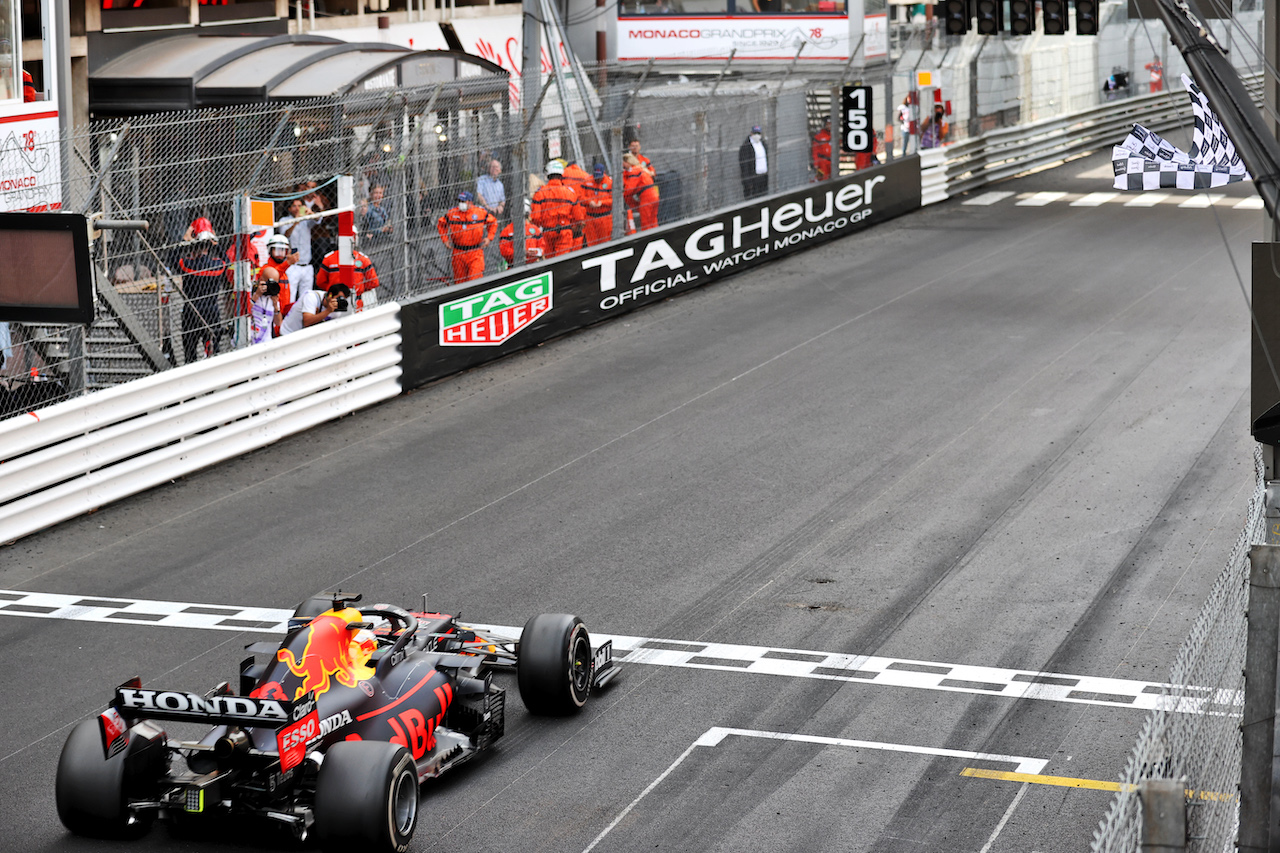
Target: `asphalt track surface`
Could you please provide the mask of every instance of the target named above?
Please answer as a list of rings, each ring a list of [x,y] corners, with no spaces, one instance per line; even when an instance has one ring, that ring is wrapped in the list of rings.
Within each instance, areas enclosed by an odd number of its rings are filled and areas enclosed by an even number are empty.
[[[1237,535],[1252,485],[1247,313],[1217,222],[1247,280],[1249,241],[1261,235],[1261,213],[1229,208],[1070,206],[1072,196],[1038,207],[1018,206],[1019,193],[1107,191],[1106,159],[1092,158],[993,187],[1016,195],[988,206],[945,203],[404,396],[0,549],[0,589],[281,609],[334,586],[410,606],[426,591],[432,606],[480,622],[518,626],[537,611],[574,611],[597,631],[642,637],[869,655],[954,665],[1160,682]],[[495,751],[424,790],[415,850],[490,851],[913,851],[1083,851],[1112,794],[1104,791],[961,775],[967,767],[1012,771],[1012,763],[962,757],[966,751],[1036,759],[1043,775],[1114,781],[1146,713],[1121,701],[1070,702],[842,680],[634,663],[576,719],[530,718],[511,689],[506,736]],[[193,840],[158,827],[142,840],[114,846],[70,837],[57,822],[52,794],[57,755],[71,724],[100,710],[114,685],[136,674],[147,684],[201,690],[234,676],[243,645],[265,634],[0,616],[5,676],[0,702],[0,849],[32,851],[277,849],[286,839],[218,825]]]

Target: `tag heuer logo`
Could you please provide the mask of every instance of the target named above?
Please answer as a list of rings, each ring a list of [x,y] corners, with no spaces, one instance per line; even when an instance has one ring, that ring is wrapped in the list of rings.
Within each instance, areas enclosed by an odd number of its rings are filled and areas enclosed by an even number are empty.
[[[489,346],[501,344],[529,325],[552,308],[552,273],[547,272],[536,277],[518,281],[460,299],[440,304],[440,346]]]

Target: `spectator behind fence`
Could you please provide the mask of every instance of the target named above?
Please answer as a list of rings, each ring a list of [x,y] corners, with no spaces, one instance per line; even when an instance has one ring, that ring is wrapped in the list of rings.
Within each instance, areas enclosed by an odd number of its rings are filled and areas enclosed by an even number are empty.
[[[353,278],[356,308],[371,307],[377,304],[377,296],[375,292],[380,283],[374,262],[365,254],[356,249],[356,244],[360,237],[358,232],[352,238]],[[340,251],[335,249],[323,258],[320,269],[316,277],[316,287],[314,292],[326,291],[341,281]]]
[[[312,220],[311,241],[311,265],[314,269],[316,259],[322,258],[336,247],[332,232],[325,218]],[[320,189],[315,181],[309,180],[298,183],[297,188],[298,193],[305,193],[303,201],[309,211],[315,213],[330,210],[334,205],[333,200]]]
[[[501,164],[496,158],[489,161],[487,173],[481,175],[477,178],[475,195],[477,204],[498,218],[502,217],[504,212],[506,199],[505,187],[500,177],[502,170]]]
[[[660,197],[659,191],[653,180],[652,176],[634,154],[628,153],[623,156],[625,167],[623,174],[624,188],[623,194],[631,224],[630,230],[636,230],[633,214],[638,214],[638,230],[647,230],[658,227],[657,215]]]
[[[278,222],[276,228],[283,228],[297,258],[292,262],[298,269],[296,276],[297,285],[292,294],[295,301],[315,286],[315,271],[312,265],[312,231],[315,220],[298,218],[311,213],[302,199],[294,199],[289,202],[289,217]]]
[[[635,157],[643,171],[651,178],[656,178],[656,173],[651,161],[649,158],[641,153],[641,144],[638,139],[634,139],[629,142],[628,152]]]
[[[902,155],[906,156],[909,152],[912,136],[911,130],[912,118],[912,109],[910,101],[910,96],[906,96],[902,103],[897,109],[897,116],[899,124],[899,131],[902,137]]]
[[[609,176],[605,174],[605,164],[598,163],[593,166],[593,174],[578,189],[580,203],[584,216],[584,238],[586,246],[594,246],[608,241],[612,235],[613,184]]]
[[[273,266],[263,266],[258,272],[258,280],[254,286],[250,301],[251,328],[250,339],[251,344],[263,343],[273,338],[282,321],[281,308],[279,297],[281,293],[281,279],[278,271]]]
[[[334,283],[325,291],[313,290],[305,294],[296,302],[281,324],[280,335],[287,335],[332,319],[347,316],[351,313],[351,289],[344,284]]]
[[[312,180],[307,180],[297,184],[296,189],[298,193],[303,193],[302,200],[310,212],[320,212],[328,209],[329,205],[323,194],[319,190],[317,182]]]
[[[215,354],[218,350],[223,332],[219,303],[224,291],[225,275],[228,269],[226,259],[217,253],[217,238],[209,219],[201,217],[193,221],[188,231],[194,236],[194,242],[183,244],[176,264],[182,276],[182,288],[185,299],[182,314],[182,335],[185,364]]]
[[[945,113],[942,105],[935,105],[933,116],[925,118],[921,131],[920,149],[929,149],[940,147],[943,143],[946,126],[944,122],[945,118]]]
[[[376,183],[370,189],[369,196],[361,202],[358,208],[359,219],[358,226],[365,237],[366,245],[371,248],[389,240],[393,230],[390,212],[385,202],[385,186]]]
[[[1118,67],[1113,67],[1113,71],[1104,81],[1102,89],[1106,101],[1114,100],[1128,95],[1128,72],[1124,71]]]
[[[768,189],[768,149],[759,126],[753,126],[747,138],[739,149],[739,165],[744,198],[751,199],[765,194]]]
[[[531,216],[533,222],[541,228],[543,233],[542,242],[546,258],[550,258],[567,253],[577,247],[578,234],[584,217],[576,192],[564,182],[562,161],[552,160],[546,167],[547,183],[532,195]]]

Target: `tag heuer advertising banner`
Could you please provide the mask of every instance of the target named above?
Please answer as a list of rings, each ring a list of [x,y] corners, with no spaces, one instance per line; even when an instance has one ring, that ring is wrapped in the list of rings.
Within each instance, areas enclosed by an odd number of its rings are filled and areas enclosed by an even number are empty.
[[[852,233],[921,207],[919,158],[911,157],[831,181],[715,212],[699,219],[644,232],[591,250],[582,250],[475,284],[464,285],[402,305],[403,386],[409,389],[539,343],[794,252]]]

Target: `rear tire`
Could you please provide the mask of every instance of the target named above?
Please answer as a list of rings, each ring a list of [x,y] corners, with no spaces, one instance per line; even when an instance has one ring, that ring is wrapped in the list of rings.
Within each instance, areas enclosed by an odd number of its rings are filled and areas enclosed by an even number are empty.
[[[105,759],[98,719],[83,720],[72,731],[64,745],[58,764],[55,786],[55,799],[59,818],[67,829],[78,835],[99,838],[119,838],[142,833],[150,821],[133,817],[127,805],[126,792],[126,759],[136,739],[130,734],[130,747],[110,758]]]
[[[327,750],[317,779],[314,812],[316,833],[324,850],[348,851],[352,849],[393,851],[406,849],[416,829],[418,802],[417,770],[413,758],[406,749],[396,744],[372,741],[339,742]]]
[[[589,635],[581,619],[570,614],[540,614],[527,622],[522,633],[517,664],[517,678],[521,699],[532,714],[563,716],[577,712],[586,702],[590,693],[592,678],[592,650]]]

